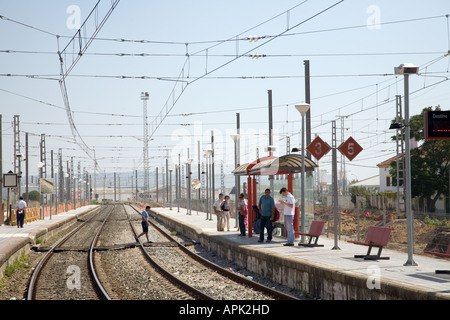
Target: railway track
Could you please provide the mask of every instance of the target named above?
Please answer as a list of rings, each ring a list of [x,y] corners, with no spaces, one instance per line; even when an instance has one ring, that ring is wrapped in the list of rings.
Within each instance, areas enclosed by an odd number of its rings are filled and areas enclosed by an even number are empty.
[[[93,257],[94,253],[93,249],[104,224],[116,206],[107,206],[95,211],[77,227],[62,238],[47,251],[44,256],[37,265],[31,277],[27,291],[27,300],[58,300],[73,299],[77,300],[110,299],[98,278]],[[75,244],[79,247],[90,243],[89,250],[87,256],[84,250],[73,250],[72,246]]]
[[[159,247],[149,246],[145,247],[141,241],[140,243],[143,253],[156,264],[164,265],[164,272],[182,286],[186,285],[183,280],[182,273],[187,267],[195,269],[189,272],[196,273],[197,277],[194,279],[195,285],[188,284],[189,287],[201,292],[208,291],[214,293],[202,293],[206,296],[201,299],[226,299],[227,291],[234,290],[246,290],[250,292],[247,295],[249,299],[268,299],[297,300],[297,298],[288,294],[284,293],[258,283],[241,275],[219,266],[190,250],[182,243],[170,234],[156,223],[150,219],[151,226],[167,239],[172,246]],[[210,281],[207,274],[211,275],[215,282],[209,286],[206,282]],[[131,207],[136,213],[141,214],[135,207]],[[184,258],[174,258],[175,255],[179,256],[184,254]],[[173,265],[172,261],[179,261]],[[136,236],[136,231],[132,225],[134,231]],[[221,277],[228,279],[218,279]],[[234,285],[229,283],[234,281]]]
[[[201,257],[187,248],[189,243],[185,243],[172,236],[161,226],[150,218],[151,226],[149,232],[152,243],[142,242],[143,237],[136,241],[141,219],[140,212],[135,207],[122,205],[106,205],[89,215],[75,228],[49,248],[41,248],[45,253],[33,272],[27,291],[26,298],[30,300],[66,300],[95,300],[100,299],[119,300],[193,300],[250,299],[254,300],[275,299],[297,299],[297,298],[265,286],[219,266]],[[238,292],[238,296],[232,295]]]

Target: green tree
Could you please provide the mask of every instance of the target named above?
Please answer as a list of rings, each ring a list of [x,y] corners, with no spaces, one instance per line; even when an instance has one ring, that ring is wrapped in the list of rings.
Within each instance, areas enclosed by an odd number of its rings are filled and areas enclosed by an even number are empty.
[[[425,201],[427,205],[427,211],[434,212],[437,200],[444,194],[448,194],[449,190],[448,186],[450,166],[450,140],[425,140],[424,133],[424,112],[429,111],[433,111],[431,106],[423,109],[421,114],[411,117],[410,122],[410,128],[411,138],[415,138],[419,142],[423,142],[421,146],[412,150],[410,159],[411,165],[411,197],[419,197]],[[392,161],[390,173],[392,177],[395,177],[394,182],[396,184],[396,162]],[[440,110],[439,106],[434,110]]]
[[[40,194],[39,192],[34,190],[34,191],[29,192],[28,198],[30,199],[28,200],[35,201],[40,201]],[[26,193],[23,194],[24,199],[26,199]]]

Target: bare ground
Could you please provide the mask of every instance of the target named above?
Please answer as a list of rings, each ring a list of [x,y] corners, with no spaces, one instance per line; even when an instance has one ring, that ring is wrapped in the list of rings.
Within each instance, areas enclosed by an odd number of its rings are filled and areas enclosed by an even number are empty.
[[[437,226],[426,223],[419,219],[414,219],[414,254],[423,254],[424,250],[431,251],[445,252],[450,241],[450,223],[445,226]],[[397,219],[395,214],[386,214],[385,226],[392,228],[390,239],[387,248],[404,252],[407,252],[407,220],[403,217]],[[357,235],[358,231],[356,215],[350,210],[343,210],[341,214],[341,236],[347,240],[357,240]],[[365,211],[359,218],[360,241],[364,241],[368,227],[372,225],[377,226],[383,226],[382,212],[378,211],[369,212]],[[328,221],[328,213],[326,209],[316,214],[314,219],[319,220],[324,220]],[[333,233],[334,218],[332,215],[329,220],[330,226],[330,233]]]

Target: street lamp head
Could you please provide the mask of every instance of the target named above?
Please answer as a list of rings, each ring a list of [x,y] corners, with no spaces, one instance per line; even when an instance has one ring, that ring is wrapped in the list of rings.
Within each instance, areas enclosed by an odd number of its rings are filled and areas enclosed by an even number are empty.
[[[306,103],[300,103],[302,104],[295,105],[295,107],[299,113],[303,116],[307,113],[310,108],[310,104]]]
[[[16,156],[19,160],[25,160],[25,155],[23,153],[19,152],[18,153],[17,151]]]
[[[395,122],[391,124],[389,128],[390,129],[401,129],[403,126],[399,123],[395,123]]]
[[[411,63],[410,63],[401,64],[401,65],[397,67],[394,67],[394,72],[396,75],[409,74],[417,74],[419,70],[419,67],[414,65]]]
[[[149,100],[149,93],[147,92],[141,92],[141,100]]]
[[[205,157],[211,155],[213,151],[212,149],[205,149],[203,150],[204,154]]]
[[[297,148],[292,148],[291,152],[298,152],[301,151]]]
[[[230,136],[234,142],[236,142],[240,139],[240,135],[238,134],[234,134],[230,135]]]

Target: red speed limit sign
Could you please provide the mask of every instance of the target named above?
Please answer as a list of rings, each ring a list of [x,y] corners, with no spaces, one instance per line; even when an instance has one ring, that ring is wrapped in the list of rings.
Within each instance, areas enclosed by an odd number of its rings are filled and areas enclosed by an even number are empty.
[[[351,137],[350,137],[343,143],[338,147],[338,150],[343,154],[351,161],[364,149]]]
[[[318,160],[326,154],[328,153],[331,148],[331,147],[318,136],[305,148]]]

